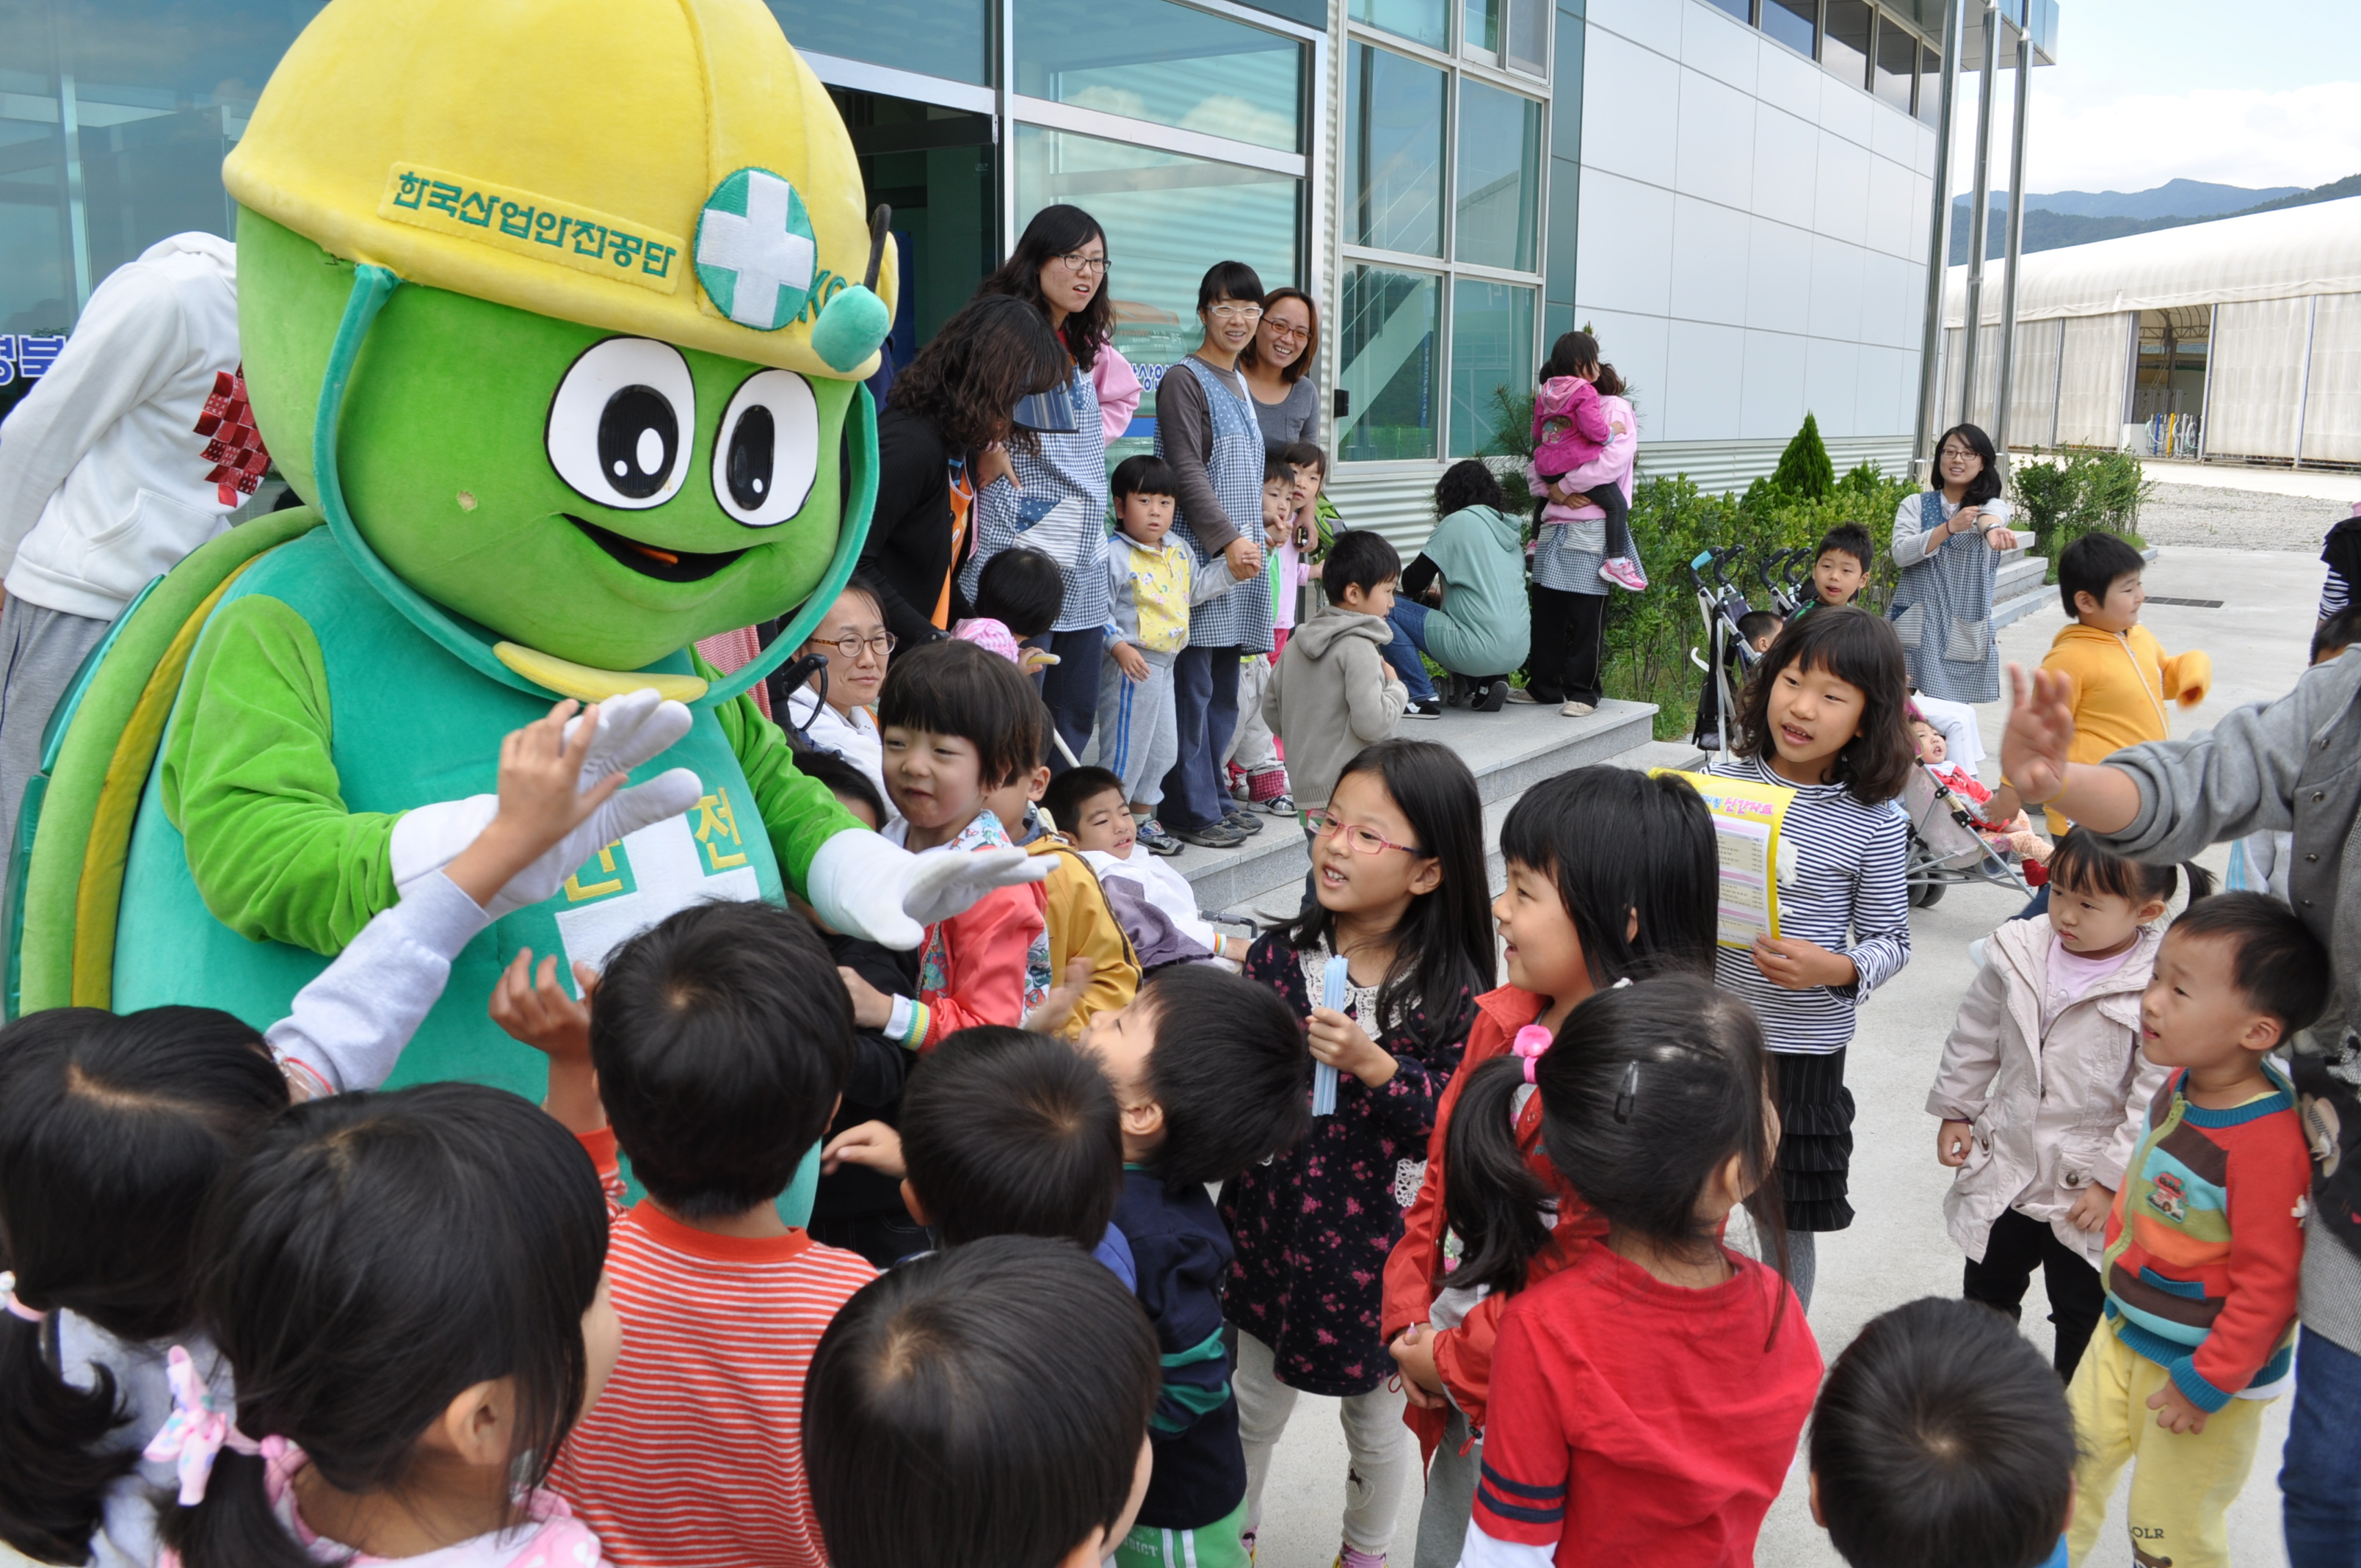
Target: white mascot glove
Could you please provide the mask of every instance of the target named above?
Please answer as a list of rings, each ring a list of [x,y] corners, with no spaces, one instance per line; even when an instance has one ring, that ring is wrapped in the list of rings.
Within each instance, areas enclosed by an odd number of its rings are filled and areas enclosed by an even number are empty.
[[[688,811],[702,795],[701,782],[691,770],[676,767],[646,783],[619,791],[581,825],[500,890],[487,909],[495,919],[555,895],[569,875],[598,850],[648,826]],[[600,718],[577,787],[587,791],[612,773],[627,772],[662,753],[686,733],[694,720],[686,707],[643,687],[598,706]],[[497,795],[488,794],[412,808],[395,822],[390,845],[391,868],[398,894],[417,878],[445,866],[489,825],[497,812]],[[564,735],[570,743],[582,721],[578,716],[567,723]]]
[[[986,894],[1002,887],[1043,882],[1050,872],[1050,858],[1029,856],[1016,848],[961,852],[945,848],[912,854],[868,830],[847,830],[827,839],[813,859],[807,879],[807,900],[832,929],[900,949],[917,948],[924,938],[924,927],[963,912]]]

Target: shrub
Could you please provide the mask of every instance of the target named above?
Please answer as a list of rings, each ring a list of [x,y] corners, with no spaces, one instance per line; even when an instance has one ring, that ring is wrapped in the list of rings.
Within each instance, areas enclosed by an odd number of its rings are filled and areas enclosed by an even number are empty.
[[[1801,427],[1784,450],[1770,479],[1770,489],[1785,497],[1816,499],[1827,497],[1835,486],[1835,472],[1812,413],[1807,412]]]
[[[2143,543],[2135,531],[2139,509],[2153,490],[2134,454],[2079,447],[2062,449],[2055,455],[2036,454],[2014,464],[2010,488],[2015,514],[2035,535],[2033,552],[2048,562],[2048,581],[2055,583],[2059,553],[2076,539],[2092,532],[2116,532],[2139,548]]]

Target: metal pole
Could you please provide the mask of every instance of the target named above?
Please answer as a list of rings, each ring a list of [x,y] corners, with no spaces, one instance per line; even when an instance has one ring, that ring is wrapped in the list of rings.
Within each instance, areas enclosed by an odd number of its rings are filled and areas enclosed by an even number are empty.
[[[1954,131],[1958,61],[1963,0],[1947,0],[1943,22],[1938,107],[1932,184],[1933,190],[1919,385],[1913,444],[1914,472],[1932,473],[1932,442],[1940,396],[1939,361],[1943,333],[1950,211],[1950,152]]]
[[[1986,0],[1983,9],[1983,49],[1979,85],[1976,150],[1970,220],[1971,244],[1967,261],[1960,421],[1971,421],[1981,344],[1981,313],[1983,270],[1988,242],[1992,122],[1998,60],[1999,19],[1996,0]]]
[[[2033,63],[2030,37],[2021,31],[2014,37],[2016,56],[2012,148],[2009,178],[2010,207],[2006,228],[2000,351],[1993,426],[1991,433],[2004,468],[2009,464],[2007,433],[2013,387],[2014,354],[2025,206],[2026,148],[2029,110],[2029,71]]]
[[[2292,455],[2292,466],[2300,470],[2301,463],[2301,450],[2305,430],[2310,380],[2319,295],[2315,293],[2307,302],[2306,333],[2296,415],[2295,441]]]

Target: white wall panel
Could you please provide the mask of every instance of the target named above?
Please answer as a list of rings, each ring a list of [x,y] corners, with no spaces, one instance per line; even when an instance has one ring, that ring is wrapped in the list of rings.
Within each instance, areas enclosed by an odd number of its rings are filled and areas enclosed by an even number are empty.
[[[1740,438],[1768,438],[1794,432],[1801,419],[1808,340],[1797,335],[1748,331],[1739,433]]]
[[[1680,54],[1683,62],[1744,92],[1751,99],[1759,79],[1759,52],[1764,43],[1753,27],[1707,5],[1686,4],[1674,7],[1681,15],[1682,29]]]
[[[1878,104],[1858,86],[1851,86],[1823,71],[1818,122],[1823,128],[1866,148],[1872,144],[1872,122]]]
[[[1740,392],[1747,335],[1739,328],[1675,320],[1670,325],[1664,388],[1665,417],[1659,427],[1661,440],[1708,440],[1725,438],[1740,426]]]
[[[1686,68],[1681,72],[1675,177],[1677,190],[1743,212],[1752,200],[1755,122],[1752,99],[1727,84]]]
[[[1870,167],[1873,157],[1859,146],[1833,136],[1822,135],[1818,140],[1813,228],[1818,233],[1859,246],[1866,241],[1870,189]]]
[[[2361,462],[2361,294],[2321,296],[2312,330],[2312,351],[2301,455],[2306,461]]]
[[[1865,242],[1871,248],[1895,257],[1912,257],[1921,254],[1927,243],[1930,214],[1917,207],[1916,199],[1921,184],[1907,168],[1883,156],[1874,156],[1871,159]]]
[[[1931,145],[1931,133],[1909,115],[1896,112],[1872,115],[1870,146],[1878,155],[1893,160],[1914,171],[1918,170],[1919,142],[1924,138]]]
[[[1861,347],[1855,416],[1859,428],[1873,433],[1908,431],[1916,411],[1917,353],[1879,345]]]
[[[1808,327],[1813,236],[1802,229],[1760,217],[1752,219],[1749,258],[1747,324],[1757,329],[1800,333]]]
[[[1758,215],[1774,218],[1805,229],[1813,227],[1814,191],[1817,175],[1819,134],[1815,125],[1767,104],[1757,104],[1752,210]],[[1776,51],[1766,46],[1765,54]]]
[[[1662,314],[1668,311],[1675,196],[1671,191],[1614,176],[1597,170],[1586,170],[1582,184],[1576,282],[1581,298],[1606,309]]]
[[[1678,318],[1742,326],[1747,320],[1750,229],[1754,222],[1745,213],[1683,194],[1675,197],[1670,288],[1670,313]]]
[[[1857,245],[1816,235],[1811,245],[1810,305],[1807,330],[1813,336],[1856,342],[1862,339],[1865,252]]]
[[[1586,296],[1578,299],[1574,317],[1578,325],[1586,325],[1598,337],[1603,359],[1614,365],[1630,388],[1642,442],[1659,438],[1664,401],[1667,389],[1667,339],[1670,323],[1663,314],[1631,313],[1593,306]]]
[[[1760,50],[1756,96],[1807,122],[1817,124],[1822,72],[1814,62],[1780,45],[1765,40]]]
[[[1677,59],[1681,49],[1684,12],[1689,7],[1676,0],[1595,0],[1587,7],[1590,32],[1594,39],[1603,28],[1666,56]]]
[[[2206,409],[2205,449],[2209,455],[2273,457],[2295,457],[2299,401],[2305,368],[2304,348],[2311,302],[2306,297],[2222,304],[2216,308],[2209,354],[2211,379]]]
[[[1588,33],[1582,103],[1584,166],[1664,186],[1674,183],[1676,115],[1680,69],[1674,60],[1595,26]]]
[[[1863,269],[1861,341],[1895,348],[1916,348],[1920,342],[1923,318],[1912,288],[1920,274],[1906,261],[1872,250],[1862,253]]]
[[[1861,350],[1858,344],[1815,337],[1808,344],[1803,396],[1805,411],[1814,415],[1823,436],[1846,436],[1883,432],[1861,428],[1857,415],[1858,388]]]

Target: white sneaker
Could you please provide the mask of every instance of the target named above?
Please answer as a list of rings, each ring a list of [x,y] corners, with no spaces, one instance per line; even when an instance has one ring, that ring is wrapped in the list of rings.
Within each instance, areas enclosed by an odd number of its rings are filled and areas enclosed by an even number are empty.
[[[1536,705],[1537,700],[1529,690],[1523,687],[1512,686],[1506,699],[1507,703],[1513,705]]]
[[[1583,718],[1592,716],[1596,711],[1596,705],[1578,701],[1568,701],[1560,708],[1561,716],[1572,718]]]

